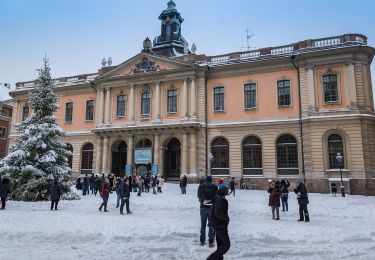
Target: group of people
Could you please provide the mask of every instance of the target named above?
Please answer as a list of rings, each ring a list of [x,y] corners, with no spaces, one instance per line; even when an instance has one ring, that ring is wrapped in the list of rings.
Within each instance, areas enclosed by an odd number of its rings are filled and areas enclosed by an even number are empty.
[[[269,197],[269,205],[272,211],[272,219],[280,220],[280,216],[279,212],[280,204],[282,205],[282,211],[288,211],[288,196],[290,184],[288,180],[284,180],[278,181],[272,180],[268,189]],[[298,221],[302,221],[309,222],[310,219],[307,207],[309,203],[308,195],[307,190],[303,182],[297,181],[294,184],[294,191],[297,195],[297,198],[299,206],[299,217]]]

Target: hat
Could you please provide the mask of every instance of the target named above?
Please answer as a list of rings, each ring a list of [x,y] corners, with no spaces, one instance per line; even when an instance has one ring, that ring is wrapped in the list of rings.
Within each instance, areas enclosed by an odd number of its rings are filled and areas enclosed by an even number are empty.
[[[220,184],[218,188],[219,190],[224,189],[228,190],[231,189],[227,186],[229,185],[224,184]]]

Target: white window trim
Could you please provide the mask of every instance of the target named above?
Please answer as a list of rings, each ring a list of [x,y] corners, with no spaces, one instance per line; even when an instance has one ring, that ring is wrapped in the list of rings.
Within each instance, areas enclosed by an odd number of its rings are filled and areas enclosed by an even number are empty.
[[[151,117],[153,112],[152,105],[153,104],[152,99],[153,95],[152,94],[152,90],[148,90],[150,91],[141,91],[140,94],[140,111],[141,119],[150,119]],[[150,109],[149,114],[142,114],[142,94],[146,92],[149,92],[150,94]]]
[[[95,100],[93,99],[90,99],[86,100],[86,108],[84,118],[85,116],[85,122],[93,122],[95,119]],[[94,102],[93,109],[93,119],[91,120],[86,119],[87,109],[88,108],[87,104],[89,101],[93,101]]]
[[[257,110],[258,108],[258,83],[256,82],[248,82],[243,84],[243,109],[246,111]],[[245,85],[249,85],[250,84],[255,84],[256,90],[255,89],[256,93],[256,105],[255,107],[247,108],[245,106]]]
[[[166,115],[175,115],[179,113],[179,99],[180,93],[179,89],[172,89],[170,88],[166,90]],[[169,112],[168,109],[168,92],[172,90],[176,90],[177,92],[177,111],[175,112]]]
[[[341,77],[340,73],[335,71],[331,71],[323,74],[322,73],[320,78],[321,84],[321,88],[322,104],[325,105],[335,105],[340,104],[342,103],[341,92],[341,85],[340,83]],[[336,101],[332,101],[326,102],[324,96],[324,86],[323,77],[330,75],[336,75],[337,79],[337,90],[338,100]]]
[[[120,94],[122,93],[116,95],[116,119],[120,119],[127,118],[127,112],[128,108],[127,110],[128,101],[127,94]],[[124,116],[119,116],[118,113],[118,97],[121,96],[125,96],[125,111]]]
[[[293,82],[291,78],[287,77],[285,78],[280,78],[276,80],[276,95],[277,105],[278,109],[291,108],[293,107]],[[289,80],[290,82],[290,104],[288,105],[279,105],[278,85],[278,82],[281,81],[286,81],[284,80]]]
[[[0,135],[0,139],[6,139],[7,137],[7,128],[3,126],[0,126],[0,129],[4,129],[4,137],[1,137]]]
[[[65,108],[64,119],[64,123],[67,124],[71,124],[73,123],[74,107],[74,103],[76,102],[72,101],[69,101],[65,102]],[[70,121],[66,121],[67,105],[68,103],[72,103],[73,104],[72,109],[72,121],[68,122]]]
[[[214,113],[218,112],[219,113],[226,112],[226,87],[223,85],[218,85],[214,87],[213,87],[212,91],[213,95],[212,100],[213,98],[213,109]],[[220,87],[224,88],[224,109],[222,110],[215,110],[215,90],[216,88],[220,88]]]

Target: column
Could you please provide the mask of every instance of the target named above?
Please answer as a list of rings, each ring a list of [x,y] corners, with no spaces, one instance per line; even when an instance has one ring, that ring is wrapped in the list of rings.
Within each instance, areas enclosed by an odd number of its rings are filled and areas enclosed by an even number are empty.
[[[191,82],[190,97],[190,116],[194,119],[196,119],[196,90],[195,79],[193,78]]]
[[[196,133],[194,130],[190,135],[190,174],[192,177],[196,177],[197,175],[197,148]]]
[[[134,137],[135,136],[131,135],[128,137],[128,141],[127,158],[127,168],[128,172],[126,172],[126,174],[130,174],[131,173],[133,169],[132,170],[133,165],[133,161],[134,143]]]
[[[355,83],[355,74],[353,61],[347,61],[345,66],[344,69],[344,82],[343,80],[345,87],[345,92],[349,92],[344,96],[348,98],[348,100],[346,100],[345,105],[351,108],[352,109],[358,109],[357,104],[356,84]]]
[[[157,133],[155,134],[154,135],[154,140],[153,155],[154,159],[153,161],[153,165],[159,166],[160,150],[160,137],[158,133]],[[158,172],[159,174],[159,169]]]
[[[109,151],[108,147],[109,143],[109,138],[108,136],[104,136],[103,141],[103,148],[102,165],[102,173],[109,173],[108,158]]]
[[[102,164],[103,146],[103,138],[100,136],[98,136],[97,141],[97,145],[96,162],[96,167],[95,169],[96,173],[102,173]]]
[[[133,124],[135,123],[135,85],[131,85],[130,97],[129,116],[129,122]]]
[[[182,96],[182,105],[181,118],[185,120],[187,119],[188,115],[188,110],[187,112],[188,104],[188,98],[187,93],[188,95],[187,84],[187,80],[185,80],[183,81]]]
[[[18,119],[21,117],[19,116],[20,112],[19,111],[20,105],[20,101],[18,101],[20,100],[16,101],[15,107],[12,113],[12,132],[15,132],[16,131],[14,127],[15,125],[19,123],[19,121],[22,121]]]
[[[155,105],[154,122],[156,123],[160,123],[161,120],[160,119],[161,115],[160,114],[161,101],[160,100],[160,93],[161,85],[159,81],[156,85],[155,94]]]
[[[183,133],[183,137],[182,152],[181,172],[182,175],[186,174],[187,176],[188,172],[188,137],[187,133]]]
[[[98,101],[99,109],[99,120],[98,125],[102,125],[103,124],[104,116],[105,107],[103,106],[105,106],[104,97],[104,89],[100,89],[99,92],[99,96],[100,104]]]
[[[111,110],[110,112],[111,108],[111,89],[109,88],[106,89],[106,93],[105,110],[105,124],[110,124],[111,122]]]
[[[307,82],[308,100],[308,110],[312,111],[316,111],[316,104],[315,100],[316,96],[315,93],[314,74],[314,67],[312,66],[307,66],[306,68]]]

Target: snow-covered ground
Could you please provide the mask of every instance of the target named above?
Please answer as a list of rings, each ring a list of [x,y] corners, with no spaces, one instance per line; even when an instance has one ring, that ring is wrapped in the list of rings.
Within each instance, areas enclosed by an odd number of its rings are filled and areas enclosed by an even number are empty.
[[[110,196],[108,213],[99,212],[100,197],[89,196],[77,201],[62,201],[59,206],[60,210],[51,212],[49,202],[30,203],[9,201],[7,211],[0,211],[0,259],[148,259],[166,260],[171,259],[205,259],[214,249],[198,246],[200,224],[199,205],[196,195],[197,185],[188,186],[187,195],[180,195],[178,186],[173,184],[165,184],[163,194],[154,195],[150,193],[137,197],[132,194],[130,207],[134,214],[121,216],[115,206],[115,195]],[[290,211],[282,214],[280,221],[272,220],[266,191],[238,191],[235,198],[228,197],[231,221],[229,227],[232,246],[224,259],[374,259],[375,239],[375,197],[349,196],[344,198],[320,194],[310,194],[310,208],[311,223],[298,223],[298,208],[295,195],[290,192]]]

